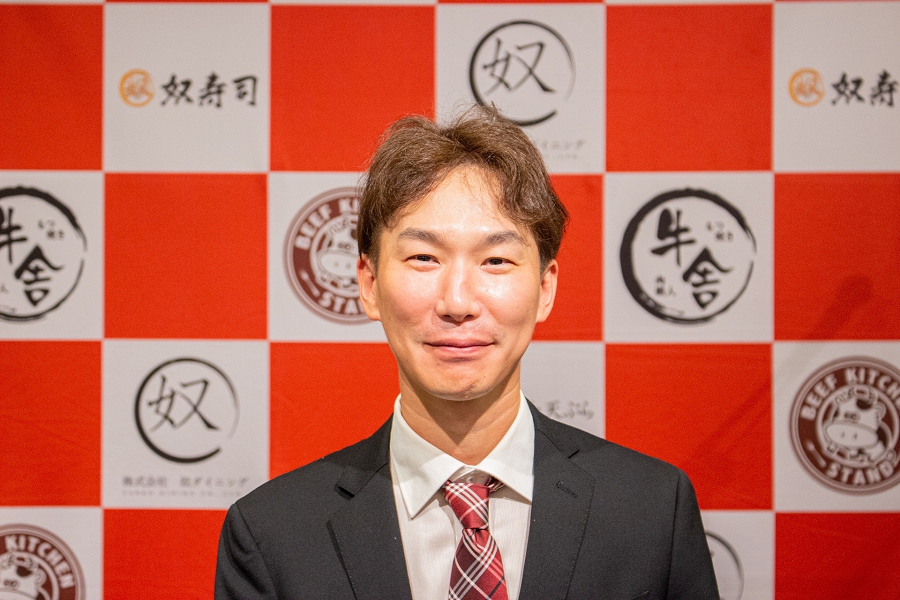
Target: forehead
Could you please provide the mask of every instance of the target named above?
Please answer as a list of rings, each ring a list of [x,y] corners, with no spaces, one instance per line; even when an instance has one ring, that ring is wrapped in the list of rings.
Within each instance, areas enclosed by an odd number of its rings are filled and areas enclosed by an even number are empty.
[[[411,204],[399,217],[391,230],[396,232],[410,226],[425,227],[446,230],[469,231],[482,230],[486,228],[520,230],[522,229],[505,216],[500,208],[498,185],[493,178],[478,169],[470,167],[460,167],[450,172],[426,195]]]

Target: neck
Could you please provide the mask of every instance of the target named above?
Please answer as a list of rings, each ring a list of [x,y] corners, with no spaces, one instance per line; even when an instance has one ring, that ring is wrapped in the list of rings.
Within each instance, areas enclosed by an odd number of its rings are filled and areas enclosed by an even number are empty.
[[[402,416],[412,430],[443,452],[468,465],[477,465],[493,450],[510,428],[519,410],[520,388],[517,381],[515,385],[507,386],[501,391],[477,398],[461,400],[450,400],[417,393],[401,379],[401,394],[400,403]]]

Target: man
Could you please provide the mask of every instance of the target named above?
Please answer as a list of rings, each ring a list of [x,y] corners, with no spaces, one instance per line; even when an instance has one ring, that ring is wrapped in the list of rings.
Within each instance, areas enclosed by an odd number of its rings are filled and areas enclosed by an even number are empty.
[[[332,598],[441,600],[496,599],[719,599],[694,491],[681,470],[549,419],[527,402],[520,390],[520,362],[536,325],[551,314],[559,271],[555,258],[568,215],[553,190],[539,152],[520,129],[491,109],[475,109],[444,128],[420,117],[396,122],[372,160],[363,189],[358,226],[358,279],[362,305],[370,318],[381,321],[398,364],[400,393],[392,417],[370,438],[269,482],[232,505],[223,527],[218,556],[216,599],[225,600]]]

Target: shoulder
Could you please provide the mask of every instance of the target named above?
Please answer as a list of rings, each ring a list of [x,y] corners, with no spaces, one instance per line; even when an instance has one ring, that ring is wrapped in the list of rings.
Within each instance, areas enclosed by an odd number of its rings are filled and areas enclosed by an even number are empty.
[[[388,448],[390,429],[390,419],[370,437],[268,481],[238,500],[235,506],[252,527],[252,521],[277,522],[277,517],[282,513],[298,518],[325,519],[350,497],[344,487],[361,487],[388,464]]]
[[[667,488],[687,482],[687,477],[680,469],[666,462],[609,441],[572,426],[554,420],[533,409],[536,436],[540,436],[577,466],[595,478],[597,482],[607,488],[625,485],[629,487],[648,488],[663,486]]]

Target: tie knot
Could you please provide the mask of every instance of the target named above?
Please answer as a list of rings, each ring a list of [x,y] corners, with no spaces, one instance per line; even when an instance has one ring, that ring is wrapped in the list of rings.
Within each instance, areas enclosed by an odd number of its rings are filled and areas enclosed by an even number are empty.
[[[490,493],[500,488],[504,484],[491,477],[485,485],[471,483],[447,481],[444,485],[444,494],[447,501],[465,529],[488,529],[488,498]]]

